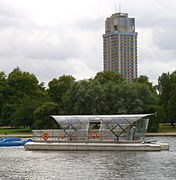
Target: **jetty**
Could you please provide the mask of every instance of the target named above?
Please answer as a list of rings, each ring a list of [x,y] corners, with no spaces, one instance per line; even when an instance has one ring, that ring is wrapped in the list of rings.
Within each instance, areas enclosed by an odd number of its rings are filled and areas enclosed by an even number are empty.
[[[154,141],[146,141],[145,137],[148,125],[150,114],[138,114],[136,115],[84,115],[56,116],[52,116],[60,125],[61,129],[43,130],[33,130],[32,139],[34,140],[25,144],[25,150],[36,150],[59,151],[154,151],[169,150],[169,146],[167,143],[163,143]]]

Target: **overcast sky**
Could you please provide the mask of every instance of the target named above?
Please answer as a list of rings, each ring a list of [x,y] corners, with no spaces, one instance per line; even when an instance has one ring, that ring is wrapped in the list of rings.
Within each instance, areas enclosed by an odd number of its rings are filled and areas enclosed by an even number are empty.
[[[120,3],[121,5],[121,12],[129,13],[129,17],[136,17],[136,30],[138,33],[138,75],[142,74],[147,75],[152,82],[157,83],[157,78],[164,72],[173,72],[176,68],[176,0],[63,0],[0,0],[0,71],[4,71],[8,75],[17,65],[21,70],[30,72],[35,74],[40,81],[47,82],[64,74],[68,75],[72,75],[77,79],[82,79],[94,77],[96,73],[103,70],[103,46],[102,35],[104,32],[105,19],[115,12],[115,3],[117,11]]]

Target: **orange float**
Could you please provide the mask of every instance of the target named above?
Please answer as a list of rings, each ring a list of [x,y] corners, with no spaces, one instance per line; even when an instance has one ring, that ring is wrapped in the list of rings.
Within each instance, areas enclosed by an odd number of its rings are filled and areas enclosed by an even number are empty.
[[[43,132],[42,134],[42,138],[45,140],[47,140],[49,138],[48,133],[49,132]]]

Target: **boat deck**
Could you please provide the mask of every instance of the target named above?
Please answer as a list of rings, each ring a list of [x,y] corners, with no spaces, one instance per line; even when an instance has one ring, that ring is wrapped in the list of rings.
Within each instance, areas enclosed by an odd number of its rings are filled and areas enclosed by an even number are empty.
[[[30,142],[24,145],[26,150],[38,150],[57,151],[154,151],[169,150],[169,145],[166,143],[158,143],[160,142],[152,143],[92,143],[74,142],[63,142],[58,143],[54,142],[55,143],[47,142]]]

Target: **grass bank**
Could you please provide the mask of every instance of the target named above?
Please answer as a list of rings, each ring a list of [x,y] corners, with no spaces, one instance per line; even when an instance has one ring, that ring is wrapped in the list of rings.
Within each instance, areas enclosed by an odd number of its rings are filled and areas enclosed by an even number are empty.
[[[14,134],[31,134],[31,130],[28,128],[0,128],[0,134],[4,134],[2,135],[6,134],[7,135]]]
[[[176,132],[176,127],[173,128],[171,125],[160,125],[158,131],[159,132]]]

